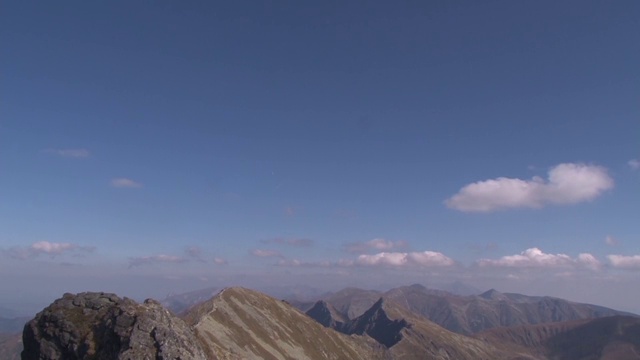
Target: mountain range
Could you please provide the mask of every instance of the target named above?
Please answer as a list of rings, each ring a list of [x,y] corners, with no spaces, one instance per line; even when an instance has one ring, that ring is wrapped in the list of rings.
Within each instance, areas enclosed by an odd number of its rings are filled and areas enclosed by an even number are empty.
[[[334,317],[327,322],[343,323],[362,314],[380,298],[392,301],[410,312],[422,316],[451,331],[468,335],[492,328],[508,326],[527,325],[595,318],[617,315],[634,315],[599,306],[572,302],[557,298],[532,296],[510,293],[501,293],[493,289],[478,295],[462,296],[439,290],[430,289],[418,284],[395,288],[385,292],[348,288],[327,296],[311,307],[307,304],[295,304],[302,310],[308,312],[324,304],[328,307],[327,311]]]
[[[41,312],[25,326],[23,333],[24,349],[22,359],[218,359],[426,359],[523,359],[640,359],[640,319],[633,315],[593,305],[575,303],[555,298],[505,294],[492,290],[479,295],[463,296],[414,284],[382,292],[350,288],[331,294],[327,294],[303,311],[289,303],[246,288],[227,288],[208,299],[181,311],[179,316],[152,299],[141,303],[112,294],[96,293],[66,294]],[[199,293],[181,297],[180,306]]]

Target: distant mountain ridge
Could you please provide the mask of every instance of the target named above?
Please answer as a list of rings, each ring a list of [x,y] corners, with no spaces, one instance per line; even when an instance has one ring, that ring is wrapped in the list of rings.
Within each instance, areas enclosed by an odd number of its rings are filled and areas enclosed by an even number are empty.
[[[451,331],[468,335],[496,327],[539,324],[541,323],[558,322],[618,315],[632,316],[636,315],[596,305],[577,303],[557,298],[532,296],[509,293],[501,293],[493,289],[478,295],[466,296],[455,295],[441,290],[430,289],[418,284],[399,287],[385,292],[381,292],[351,288],[345,289],[320,300],[332,305],[337,322],[344,322],[359,316],[381,298],[392,301],[413,313],[421,316]],[[323,319],[324,323],[331,320]]]

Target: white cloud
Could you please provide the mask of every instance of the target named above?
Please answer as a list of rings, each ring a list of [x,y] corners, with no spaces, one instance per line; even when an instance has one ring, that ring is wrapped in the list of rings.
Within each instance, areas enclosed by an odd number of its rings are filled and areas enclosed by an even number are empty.
[[[538,248],[530,248],[518,254],[506,256],[496,260],[488,259],[477,260],[477,264],[482,267],[504,267],[527,268],[547,268],[570,267],[583,267],[591,269],[599,269],[601,265],[600,261],[592,255],[588,253],[581,253],[574,259],[565,254],[551,254],[545,253]]]
[[[407,242],[402,240],[397,241],[393,241],[387,240],[381,238],[377,238],[364,242],[359,242],[347,244],[346,250],[351,253],[364,253],[371,250],[384,251],[407,247]]]
[[[260,241],[265,244],[270,244],[287,245],[295,247],[311,247],[313,244],[313,240],[306,238],[285,238],[280,237],[264,240]]]
[[[640,169],[640,160],[636,159],[633,159],[628,161],[628,164],[631,169],[636,170]]]
[[[613,236],[609,235],[607,235],[604,240],[605,244],[609,245],[610,246],[614,246],[618,245],[618,241]]]
[[[426,267],[451,266],[456,263],[450,258],[438,252],[428,251],[423,252],[383,252],[371,255],[364,254],[357,257],[353,264],[365,266],[389,266],[396,267],[413,266]]]
[[[250,254],[257,257],[282,257],[282,256],[278,251],[272,250],[258,249],[254,249],[250,251]]]
[[[61,157],[72,158],[86,158],[90,157],[90,153],[87,149],[83,149],[79,148],[81,149],[48,149],[44,150],[44,152],[53,154],[57,155]]]
[[[613,267],[617,268],[636,269],[640,269],[640,255],[627,256],[619,255],[608,255],[607,257]]]
[[[126,178],[113,178],[110,183],[112,187],[121,188],[141,188],[142,184],[133,180]]]
[[[445,201],[446,206],[453,209],[466,212],[488,212],[502,209],[515,208],[540,208],[549,204],[572,204],[592,200],[614,186],[614,181],[608,174],[606,169],[600,166],[570,163],[564,163],[553,167],[548,174],[548,181],[536,176],[529,180],[502,177],[481,181],[464,186],[458,193]]]
[[[24,259],[36,257],[42,255],[48,255],[52,257],[68,253],[79,251],[88,252],[95,250],[95,247],[78,246],[80,245],[69,243],[60,243],[45,241],[39,241],[27,247],[14,247],[4,251],[10,257],[18,259]]]
[[[582,253],[580,254],[579,254],[576,260],[579,265],[593,270],[597,270],[601,268],[602,266],[601,262],[591,254],[587,253]]]

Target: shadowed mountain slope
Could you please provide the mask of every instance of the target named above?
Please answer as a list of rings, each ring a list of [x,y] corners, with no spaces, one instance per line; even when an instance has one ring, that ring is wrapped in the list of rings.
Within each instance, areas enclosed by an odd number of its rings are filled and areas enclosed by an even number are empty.
[[[350,334],[368,335],[389,349],[389,355],[393,359],[508,359],[507,355],[490,344],[473,338],[451,332],[424,318],[414,315],[398,304],[380,297],[370,308],[361,315],[341,325],[337,330]],[[318,313],[309,311],[307,315],[312,316]],[[320,307],[323,302],[318,302],[314,308]]]
[[[533,357],[541,359],[568,360],[635,360],[640,359],[640,318],[625,316],[613,316],[594,319],[565,322],[491,329],[477,334],[476,337],[484,341],[503,345],[503,347],[511,349],[518,349],[529,352]]]

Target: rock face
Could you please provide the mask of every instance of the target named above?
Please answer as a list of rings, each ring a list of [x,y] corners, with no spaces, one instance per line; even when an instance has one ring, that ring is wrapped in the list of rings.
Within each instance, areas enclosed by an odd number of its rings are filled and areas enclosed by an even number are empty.
[[[66,294],[41,312],[31,321],[24,326],[23,337],[24,348],[21,358],[25,360],[90,359],[171,359],[192,360],[207,359],[189,327],[180,319],[173,315],[156,301],[148,300],[141,304],[127,298],[120,298],[113,294],[101,293],[82,293],[77,295]]]

